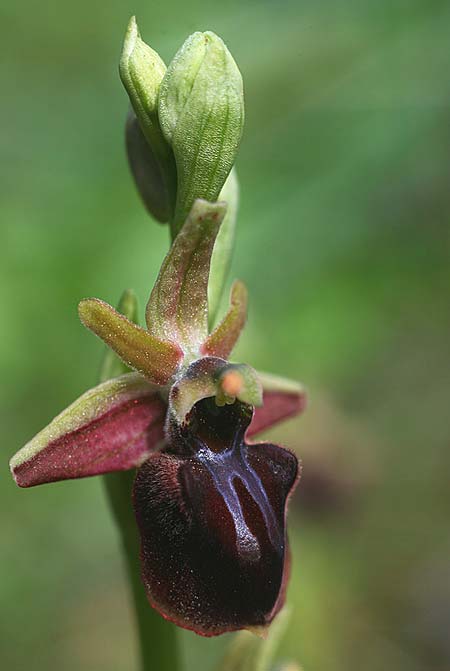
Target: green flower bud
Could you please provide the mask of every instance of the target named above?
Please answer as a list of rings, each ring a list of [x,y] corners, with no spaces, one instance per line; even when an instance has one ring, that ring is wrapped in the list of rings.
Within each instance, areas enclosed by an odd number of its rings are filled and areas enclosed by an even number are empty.
[[[174,218],[172,224],[172,232],[175,236],[183,224],[195,200],[199,198],[212,202],[217,201],[221,190],[234,163],[242,134],[244,119],[244,106],[242,77],[234,60],[222,40],[212,32],[196,32],[187,39],[169,66],[160,87],[159,100],[159,119],[162,130],[175,155],[177,171],[177,194]]]
[[[173,213],[173,204],[169,200],[161,169],[154,152],[146,140],[134,111],[130,109],[126,123],[126,147],[130,170],[144,205],[149,213],[159,222],[164,223],[169,221]]]
[[[139,123],[139,127],[134,124],[132,116],[128,122],[126,131],[127,137],[127,147],[131,169],[142,197],[147,208],[159,221],[167,221],[172,217],[175,203],[176,185],[176,170],[174,157],[171,148],[167,143],[161,130],[158,117],[158,100],[160,86],[167,68],[159,55],[146,44],[140,37],[135,17],[132,17],[127,30],[119,65],[119,71],[122,82],[128,94],[134,112]],[[143,144],[144,137],[149,149]]]

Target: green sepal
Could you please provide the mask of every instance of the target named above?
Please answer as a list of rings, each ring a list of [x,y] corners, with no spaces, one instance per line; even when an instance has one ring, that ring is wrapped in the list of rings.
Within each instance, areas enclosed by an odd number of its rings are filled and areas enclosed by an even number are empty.
[[[162,438],[165,406],[156,393],[157,387],[151,384],[139,374],[132,372],[106,381],[87,391],[58,415],[40,432],[12,457],[10,464],[11,472],[20,487],[28,487],[50,482],[102,474],[109,471],[131,469],[143,462],[150,450],[148,438],[145,433],[151,425]],[[150,411],[147,415],[148,422],[142,427],[129,420],[129,411],[136,403],[146,407]],[[112,427],[110,423],[114,421],[114,415],[121,417],[121,425]]]
[[[201,198],[212,202],[217,201],[225,181],[233,166],[242,134],[244,119],[244,105],[242,77],[234,60],[224,43],[216,34],[209,32],[197,32],[189,37],[172,60],[161,84],[159,99],[159,118],[161,127],[167,141],[171,146],[175,157],[177,170],[177,194],[174,218],[171,225],[173,238],[178,233],[196,199]]]
[[[226,203],[211,203],[201,200],[196,200],[183,227],[176,238],[163,263],[146,308],[146,320],[149,332],[157,338],[176,342],[188,357],[197,357],[201,345],[208,335],[208,305],[207,290],[211,256],[216,238],[226,211]]]

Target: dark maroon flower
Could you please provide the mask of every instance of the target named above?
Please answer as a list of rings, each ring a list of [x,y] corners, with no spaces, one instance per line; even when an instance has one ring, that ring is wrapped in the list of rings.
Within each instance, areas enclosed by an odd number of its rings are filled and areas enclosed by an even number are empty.
[[[249,444],[245,441],[245,433],[252,419],[253,408],[239,401],[231,405],[219,406],[209,397],[195,404],[182,426],[174,425],[169,431],[170,441],[165,449],[152,455],[139,470],[134,484],[134,504],[142,541],[141,553],[143,576],[150,602],[169,619],[179,625],[209,636],[236,629],[266,627],[277,613],[283,602],[283,586],[289,569],[285,517],[287,499],[298,477],[298,461],[291,452],[269,443]]]
[[[247,295],[243,283],[233,284],[230,308],[218,326],[209,334],[207,292],[210,257],[226,206],[197,201],[164,262],[146,309],[147,329],[143,329],[102,301],[88,298],[79,305],[82,322],[106,342],[127,365],[135,370],[107,381],[85,393],[11,459],[11,470],[19,486],[26,487],[54,481],[138,468],[132,497],[141,538],[142,577],[150,603],[167,619],[203,635],[210,636],[242,628],[255,629],[267,627],[282,606],[290,566],[286,529],[286,504],[300,473],[297,460],[293,453],[270,443],[248,443],[248,437],[304,409],[306,394],[301,386],[255,371],[247,365],[227,362],[245,322]]]

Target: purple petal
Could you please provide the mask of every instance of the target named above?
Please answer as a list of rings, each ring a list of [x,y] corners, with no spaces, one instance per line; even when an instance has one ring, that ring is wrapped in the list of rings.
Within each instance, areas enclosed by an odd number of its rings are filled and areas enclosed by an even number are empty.
[[[60,480],[77,478],[130,469],[140,465],[163,438],[163,428],[166,411],[166,405],[152,387],[139,375],[132,373],[108,381],[87,392],[59,415],[42,431],[13,457],[10,464],[12,473],[19,487],[27,487]]]
[[[262,406],[255,408],[255,412],[247,433],[248,438],[262,431],[271,427],[281,421],[301,413],[305,410],[307,402],[307,396],[306,391],[303,386],[291,381],[264,373],[257,372],[263,386],[263,401]]]
[[[244,628],[252,629],[267,626],[282,606],[288,570],[288,555],[285,518],[287,500],[298,478],[298,461],[292,453],[273,444],[247,445],[241,440],[251,418],[251,409],[241,403],[214,409],[210,398],[195,405],[189,421],[191,426],[183,435],[183,428],[178,437],[179,444],[171,443],[165,452],[152,454],[138,471],[134,488],[134,505],[141,536],[142,575],[150,603],[165,617],[180,626],[206,636],[210,636]]]

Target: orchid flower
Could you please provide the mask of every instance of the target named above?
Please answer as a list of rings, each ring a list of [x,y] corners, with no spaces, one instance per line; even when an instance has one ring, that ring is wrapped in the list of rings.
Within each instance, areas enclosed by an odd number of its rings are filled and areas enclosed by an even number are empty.
[[[286,526],[287,503],[299,478],[299,462],[292,452],[272,443],[252,441],[256,434],[304,410],[306,398],[302,385],[256,371],[248,365],[228,361],[247,319],[247,291],[242,281],[233,282],[228,310],[212,331],[208,287],[213,249],[227,214],[227,203],[194,197],[184,224],[177,223],[192,195],[178,186],[176,200],[165,211],[172,211],[176,234],[148,300],[145,313],[146,329],[137,324],[134,300],[131,293],[119,310],[96,298],[81,300],[78,313],[83,324],[104,342],[121,361],[123,373],[90,389],[59,415],[11,459],[11,471],[19,487],[130,470],[137,471],[129,506],[133,506],[141,543],[140,561],[143,586],[151,605],[166,619],[206,637],[244,628],[260,632],[269,625],[284,603],[290,563]],[[163,83],[162,99],[171,121],[160,125],[176,135],[178,126],[170,107],[171,90]],[[186,50],[204,46],[203,34],[198,33]],[[231,165],[227,166],[213,193],[220,193]],[[157,144],[164,156],[169,155],[160,137]],[[179,172],[179,150],[174,150],[174,159]],[[132,38],[136,44],[137,34],[132,23]],[[128,63],[133,49],[127,46]]]
[[[243,628],[257,629],[268,625],[282,606],[289,566],[285,518],[287,501],[299,477],[298,459],[290,451],[269,443],[251,443],[248,438],[303,409],[306,397],[302,387],[255,371],[247,365],[227,362],[245,322],[248,295],[242,282],[233,284],[229,309],[217,327],[208,334],[207,285],[211,254],[226,205],[197,200],[164,262],[146,309],[147,329],[141,328],[102,301],[93,298],[80,301],[79,312],[82,323],[100,337],[133,371],[102,383],[81,396],[13,457],[10,468],[18,485],[22,487],[137,468],[132,499],[141,538],[142,577],[149,601],[167,619],[206,636]]]

